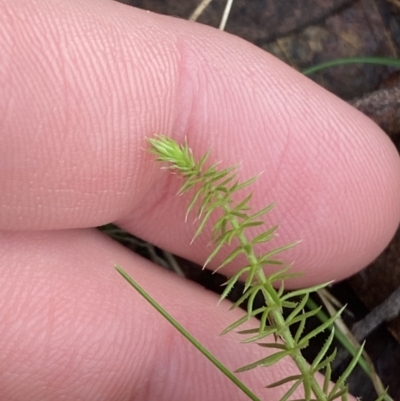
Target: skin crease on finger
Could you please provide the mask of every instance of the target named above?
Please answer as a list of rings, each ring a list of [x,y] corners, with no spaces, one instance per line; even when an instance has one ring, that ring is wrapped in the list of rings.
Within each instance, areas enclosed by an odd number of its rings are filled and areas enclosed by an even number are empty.
[[[392,236],[399,222],[400,208],[397,198],[400,188],[398,155],[392,144],[370,120],[266,53],[233,36],[199,25],[140,11],[112,2],[21,1],[0,3],[1,48],[0,83],[4,94],[0,101],[1,140],[0,153],[0,184],[3,190],[0,196],[0,228],[9,230],[87,227],[115,221],[136,234],[171,251],[201,262],[207,257],[209,237],[203,236],[191,247],[188,243],[196,227],[183,222],[188,199],[174,197],[179,184],[159,170],[145,150],[145,137],[160,132],[181,140],[186,136],[198,156],[212,147],[214,160],[223,160],[222,165],[241,164],[240,177],[245,178],[263,172],[254,188],[254,208],[258,209],[271,202],[278,204],[268,217],[268,224],[280,224],[279,236],[274,245],[300,240],[301,244],[285,256],[306,274],[296,284],[339,279],[363,267],[381,251]],[[26,30],[26,18],[30,20],[30,29]]]
[[[7,266],[0,278],[0,367],[0,399],[10,401],[115,401],[202,401],[206,400],[243,401],[248,399],[136,293],[112,267],[117,262],[131,275],[187,329],[232,370],[266,356],[266,350],[256,346],[240,344],[238,335],[218,336],[222,329],[243,314],[237,310],[226,314],[229,305],[226,301],[217,307],[217,296],[200,287],[152,265],[94,230],[86,229],[48,232],[0,233],[0,266]],[[251,373],[240,374],[240,378],[263,399],[274,401],[283,394],[276,389],[264,389],[265,384],[296,373],[290,361],[284,360],[273,368],[256,369]]]

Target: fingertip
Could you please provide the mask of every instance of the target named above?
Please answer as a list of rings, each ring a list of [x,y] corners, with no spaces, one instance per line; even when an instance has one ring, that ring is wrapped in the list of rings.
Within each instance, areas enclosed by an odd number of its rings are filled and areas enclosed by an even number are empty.
[[[95,8],[90,1],[64,4],[65,11],[61,16],[56,1],[49,0],[28,8],[24,2],[7,4],[8,13],[3,14],[2,37],[7,61],[0,71],[0,79],[6,89],[0,107],[3,132],[0,161],[1,176],[0,229],[54,229],[92,226],[117,221],[136,234],[171,251],[201,263],[207,258],[209,238],[200,238],[190,247],[195,227],[183,224],[188,198],[175,198],[179,183],[161,173],[149,154],[143,150],[146,136],[159,132],[181,140],[186,136],[197,158],[211,148],[213,161],[222,161],[221,167],[241,164],[239,178],[244,180],[265,170],[254,187],[254,209],[258,210],[273,202],[277,205],[267,218],[267,224],[280,225],[280,235],[274,245],[303,240],[288,256],[298,269],[307,272],[303,282],[341,278],[358,270],[375,257],[388,242],[399,222],[399,160],[397,152],[377,126],[361,114],[268,54],[238,38],[200,25],[147,13],[107,1]],[[29,36],[21,17],[32,11],[32,23]]]
[[[55,232],[40,232],[0,234],[0,246],[8,251],[0,254],[0,264],[10,266],[0,278],[3,290],[0,295],[0,344],[3,351],[0,356],[0,399],[43,401],[75,400],[80,401],[111,401],[196,400],[216,399],[225,401],[248,399],[164,319],[112,268],[116,262],[202,344],[233,370],[266,354],[260,347],[240,344],[235,333],[219,338],[218,333],[232,321],[243,316],[239,310],[226,314],[227,302],[217,308],[215,295],[198,286],[157,267],[118,245],[95,230],[60,230]],[[294,374],[294,365],[287,360],[268,370],[268,379],[261,370],[242,375],[241,379],[256,392],[264,392],[272,400],[279,400],[277,390],[263,390],[264,382],[277,380],[283,375]]]

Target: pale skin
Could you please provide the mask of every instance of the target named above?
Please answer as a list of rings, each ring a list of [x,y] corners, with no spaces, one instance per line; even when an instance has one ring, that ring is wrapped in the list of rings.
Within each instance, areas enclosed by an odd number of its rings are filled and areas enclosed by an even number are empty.
[[[235,334],[221,339],[216,335],[241,312],[226,314],[227,304],[216,307],[216,297],[196,285],[177,278],[122,248],[92,228],[110,221],[174,253],[201,263],[209,253],[207,234],[189,245],[196,226],[183,222],[188,199],[175,197],[180,181],[159,168],[146,151],[146,138],[158,132],[182,141],[185,136],[198,156],[211,147],[214,159],[226,165],[241,164],[241,179],[265,171],[253,186],[255,210],[273,201],[278,204],[268,217],[268,224],[281,224],[276,245],[302,239],[302,243],[283,257],[305,274],[290,285],[301,286],[347,277],[364,267],[380,253],[391,238],[400,220],[400,164],[397,152],[383,132],[366,117],[261,50],[237,38],[200,25],[140,11],[111,1],[0,1],[0,211],[0,289],[0,400],[164,401],[169,400],[243,400],[247,399],[142,300],[112,268],[117,262],[158,300],[168,311],[233,370],[264,355],[258,347],[240,345]],[[240,376],[262,399],[279,400],[279,392],[263,388],[267,383],[296,372],[289,360],[271,369],[260,369]],[[225,271],[231,274],[237,265]]]

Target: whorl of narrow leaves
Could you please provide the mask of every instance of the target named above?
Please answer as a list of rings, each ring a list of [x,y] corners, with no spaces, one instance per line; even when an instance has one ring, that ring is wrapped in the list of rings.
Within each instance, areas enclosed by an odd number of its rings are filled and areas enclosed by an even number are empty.
[[[277,226],[273,227],[252,238],[248,234],[248,229],[265,224],[260,218],[272,209],[272,204],[253,214],[249,205],[252,195],[246,195],[242,201],[235,201],[232,195],[255,181],[256,176],[240,184],[236,177],[235,167],[219,170],[216,163],[207,167],[209,151],[197,162],[186,142],[180,145],[170,138],[163,136],[157,136],[149,140],[151,152],[156,155],[157,160],[167,163],[166,167],[179,173],[185,180],[179,192],[181,194],[193,189],[194,194],[188,209],[188,213],[195,209],[199,225],[194,237],[196,238],[203,230],[211,215],[218,211],[218,219],[212,230],[212,241],[215,247],[206,261],[205,266],[213,259],[224,246],[235,245],[234,249],[216,269],[220,269],[232,262],[240,255],[244,255],[247,261],[234,276],[227,281],[221,299],[225,298],[238,280],[243,279],[245,283],[244,294],[231,308],[235,308],[247,301],[247,313],[224,330],[223,334],[238,328],[253,317],[260,317],[260,324],[253,329],[240,330],[239,333],[245,336],[244,343],[256,342],[260,346],[270,350],[267,356],[236,371],[241,372],[261,366],[268,367],[286,357],[292,358],[299,370],[299,374],[285,378],[269,385],[268,389],[292,383],[280,401],[288,401],[296,390],[303,389],[303,400],[331,401],[336,399],[347,400],[348,392],[345,382],[362,354],[361,348],[335,385],[330,385],[331,373],[331,364],[335,356],[335,352],[329,353],[334,336],[332,325],[341,314],[343,309],[318,327],[307,334],[303,333],[307,319],[317,314],[319,310],[305,311],[305,306],[310,294],[329,284],[325,284],[305,289],[284,293],[284,281],[294,276],[288,272],[289,268],[283,266],[280,271],[266,276],[263,269],[269,265],[282,265],[281,261],[275,259],[275,255],[292,247],[293,243],[264,253],[255,251],[260,244],[270,241],[274,236]],[[308,346],[310,339],[328,329],[330,333],[324,345],[312,363],[308,364],[300,351]],[[254,302],[258,293],[263,295],[265,302],[264,306],[255,308]],[[324,370],[324,380],[315,380],[316,372]],[[260,342],[272,335],[275,342]],[[284,307],[288,312],[283,315]],[[276,342],[277,337],[282,341]]]

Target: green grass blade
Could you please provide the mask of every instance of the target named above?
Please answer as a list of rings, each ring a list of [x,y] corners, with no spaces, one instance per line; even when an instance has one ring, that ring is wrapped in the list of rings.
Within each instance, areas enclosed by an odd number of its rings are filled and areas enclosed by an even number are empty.
[[[355,57],[351,58],[343,58],[321,63],[309,68],[303,70],[302,73],[307,76],[319,71],[329,68],[342,65],[349,64],[371,64],[388,66],[400,68],[400,59],[381,57]]]
[[[226,367],[182,326],[164,309],[137,283],[119,266],[116,265],[115,268],[120,275],[152,306],[177,330],[194,346],[230,380],[248,396],[250,400],[257,401],[262,401],[249,389]]]

